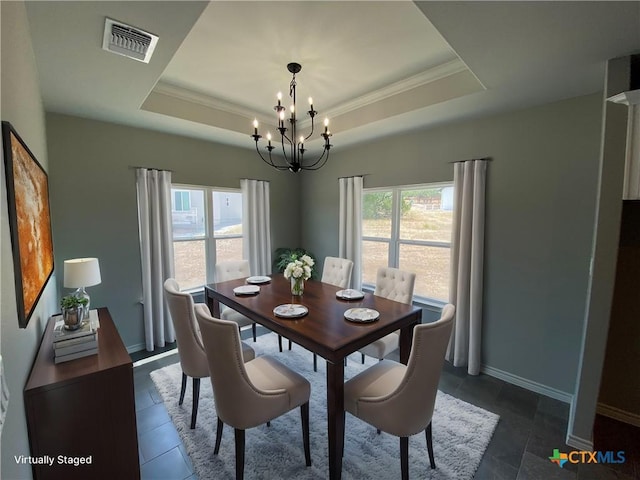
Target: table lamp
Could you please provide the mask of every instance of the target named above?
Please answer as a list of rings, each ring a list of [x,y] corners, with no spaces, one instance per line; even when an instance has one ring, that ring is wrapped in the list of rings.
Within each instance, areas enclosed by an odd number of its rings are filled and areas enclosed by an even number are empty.
[[[78,298],[86,299],[86,303],[84,311],[84,318],[89,319],[90,301],[90,296],[85,292],[85,287],[93,286],[101,283],[101,278],[98,258],[78,258],[64,261],[64,287],[69,288],[78,288],[73,294]]]

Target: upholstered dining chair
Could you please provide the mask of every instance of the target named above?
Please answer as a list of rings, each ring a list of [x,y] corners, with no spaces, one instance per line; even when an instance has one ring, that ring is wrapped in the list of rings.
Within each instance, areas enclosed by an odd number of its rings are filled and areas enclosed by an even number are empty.
[[[350,284],[352,272],[354,264],[351,260],[336,257],[326,256],[324,262],[321,281],[342,288],[348,288]],[[317,371],[317,356],[314,352],[313,357],[313,365],[314,371]]]
[[[431,422],[446,349],[449,341],[454,321],[455,307],[448,303],[442,310],[441,318],[435,322],[414,326],[412,347],[407,365],[386,359],[362,372],[344,384],[344,405],[346,411],[381,430],[396,436],[400,437],[401,480],[408,480],[408,444],[409,436],[425,431],[427,448],[431,469],[437,468],[434,459]]]
[[[179,401],[179,405],[183,404],[188,376],[192,378],[193,397],[192,406],[191,429],[195,429],[198,408],[200,384],[200,379],[209,376],[209,367],[197,323],[195,318],[193,297],[188,293],[180,291],[179,285],[175,279],[169,278],[164,283],[165,297],[176,334],[178,353],[182,370],[182,383]],[[255,351],[243,342],[242,351],[244,362],[255,358]]]
[[[326,256],[325,258],[321,280],[322,282],[331,284],[341,288],[348,288],[351,280],[351,277],[354,264],[351,260],[335,257]]]
[[[302,424],[303,442],[306,465],[311,466],[309,435],[309,410],[310,384],[306,379],[270,356],[260,356],[247,363],[242,362],[240,337],[236,324],[230,321],[212,318],[205,305],[196,305],[195,310],[208,361],[216,411],[218,417],[214,455],[218,455],[224,424],[232,426],[235,430],[236,480],[242,480],[244,470],[245,430],[271,421],[295,408],[300,407]]]
[[[226,261],[218,262],[215,267],[216,282],[222,282],[250,276],[250,269],[248,260],[239,260],[237,261]],[[235,322],[240,329],[250,325],[252,329],[253,340],[255,343],[257,338],[256,329],[256,323],[245,316],[225,305],[220,304],[220,315],[221,319],[228,320]]]
[[[395,268],[386,267],[382,267],[377,270],[376,284],[374,295],[380,296],[394,301],[411,304],[413,300],[413,296],[415,281],[415,273],[403,271]],[[396,331],[381,338],[366,346],[359,350],[362,355],[362,364],[365,360],[365,355],[367,355],[381,360],[399,347],[399,332]]]

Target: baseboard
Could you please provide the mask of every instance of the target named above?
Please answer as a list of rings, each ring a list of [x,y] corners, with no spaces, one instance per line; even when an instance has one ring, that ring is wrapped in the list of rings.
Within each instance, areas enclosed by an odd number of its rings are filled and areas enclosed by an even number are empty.
[[[614,407],[602,403],[598,403],[596,411],[597,413],[612,419],[620,421],[640,428],[640,415],[636,414]]]
[[[130,346],[127,347],[127,351],[129,354],[137,352],[146,349],[146,344],[144,343],[141,343],[137,344]]]
[[[481,372],[509,383],[526,389],[555,399],[565,403],[571,404],[573,399],[573,395],[524,378],[496,368],[485,365],[481,366]]]
[[[175,355],[178,353],[177,349],[173,349],[148,357],[144,358],[133,363],[134,368],[151,362],[163,358],[167,357],[171,355]]]
[[[573,447],[578,450],[583,451],[593,451],[593,441],[584,439],[570,434],[568,434],[565,441],[567,445]]]

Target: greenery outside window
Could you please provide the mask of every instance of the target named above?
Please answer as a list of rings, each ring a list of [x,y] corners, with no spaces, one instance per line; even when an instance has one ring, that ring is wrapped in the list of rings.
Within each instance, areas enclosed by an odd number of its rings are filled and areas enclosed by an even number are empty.
[[[362,246],[363,285],[373,288],[375,284],[377,268],[386,266],[398,268],[416,273],[416,280],[414,298],[425,301],[447,302],[449,297],[450,258],[451,236],[453,216],[453,182],[420,185],[367,189],[363,191]]]
[[[227,260],[241,260],[243,256],[242,205],[242,195],[240,189],[229,189],[173,184],[172,189],[172,217],[175,277],[182,289],[194,290],[214,281],[215,263]]]

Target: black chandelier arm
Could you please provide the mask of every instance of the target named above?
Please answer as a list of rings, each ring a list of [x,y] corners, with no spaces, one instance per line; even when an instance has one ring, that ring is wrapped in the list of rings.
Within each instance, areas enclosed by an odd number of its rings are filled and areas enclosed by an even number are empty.
[[[258,142],[256,140],[256,150],[261,159],[267,164],[274,168],[278,169],[279,170],[287,170],[289,166],[281,166],[274,163],[271,155],[271,151],[269,151],[269,160],[265,159],[259,150],[258,146]]]
[[[291,161],[287,158],[285,142],[284,143],[284,139],[282,142],[282,150],[284,159],[286,164],[291,165]],[[290,146],[292,145],[291,141],[287,138],[288,141]],[[286,138],[283,134],[283,139]],[[295,156],[292,157],[295,158]]]
[[[306,141],[308,139],[313,135],[314,131],[314,116],[311,116],[311,130],[309,134],[305,138]]]
[[[293,142],[292,139],[291,139],[283,132],[281,132],[282,142],[284,146],[285,141],[284,143],[284,139],[285,140],[290,144],[294,143]],[[288,129],[284,129],[285,132]]]
[[[329,156],[329,150],[330,149],[326,148],[325,149],[320,157],[312,164],[307,166],[303,166],[302,168],[306,170],[317,170],[323,167],[328,160]],[[319,163],[322,161],[321,165]],[[323,159],[324,156],[324,161]]]

